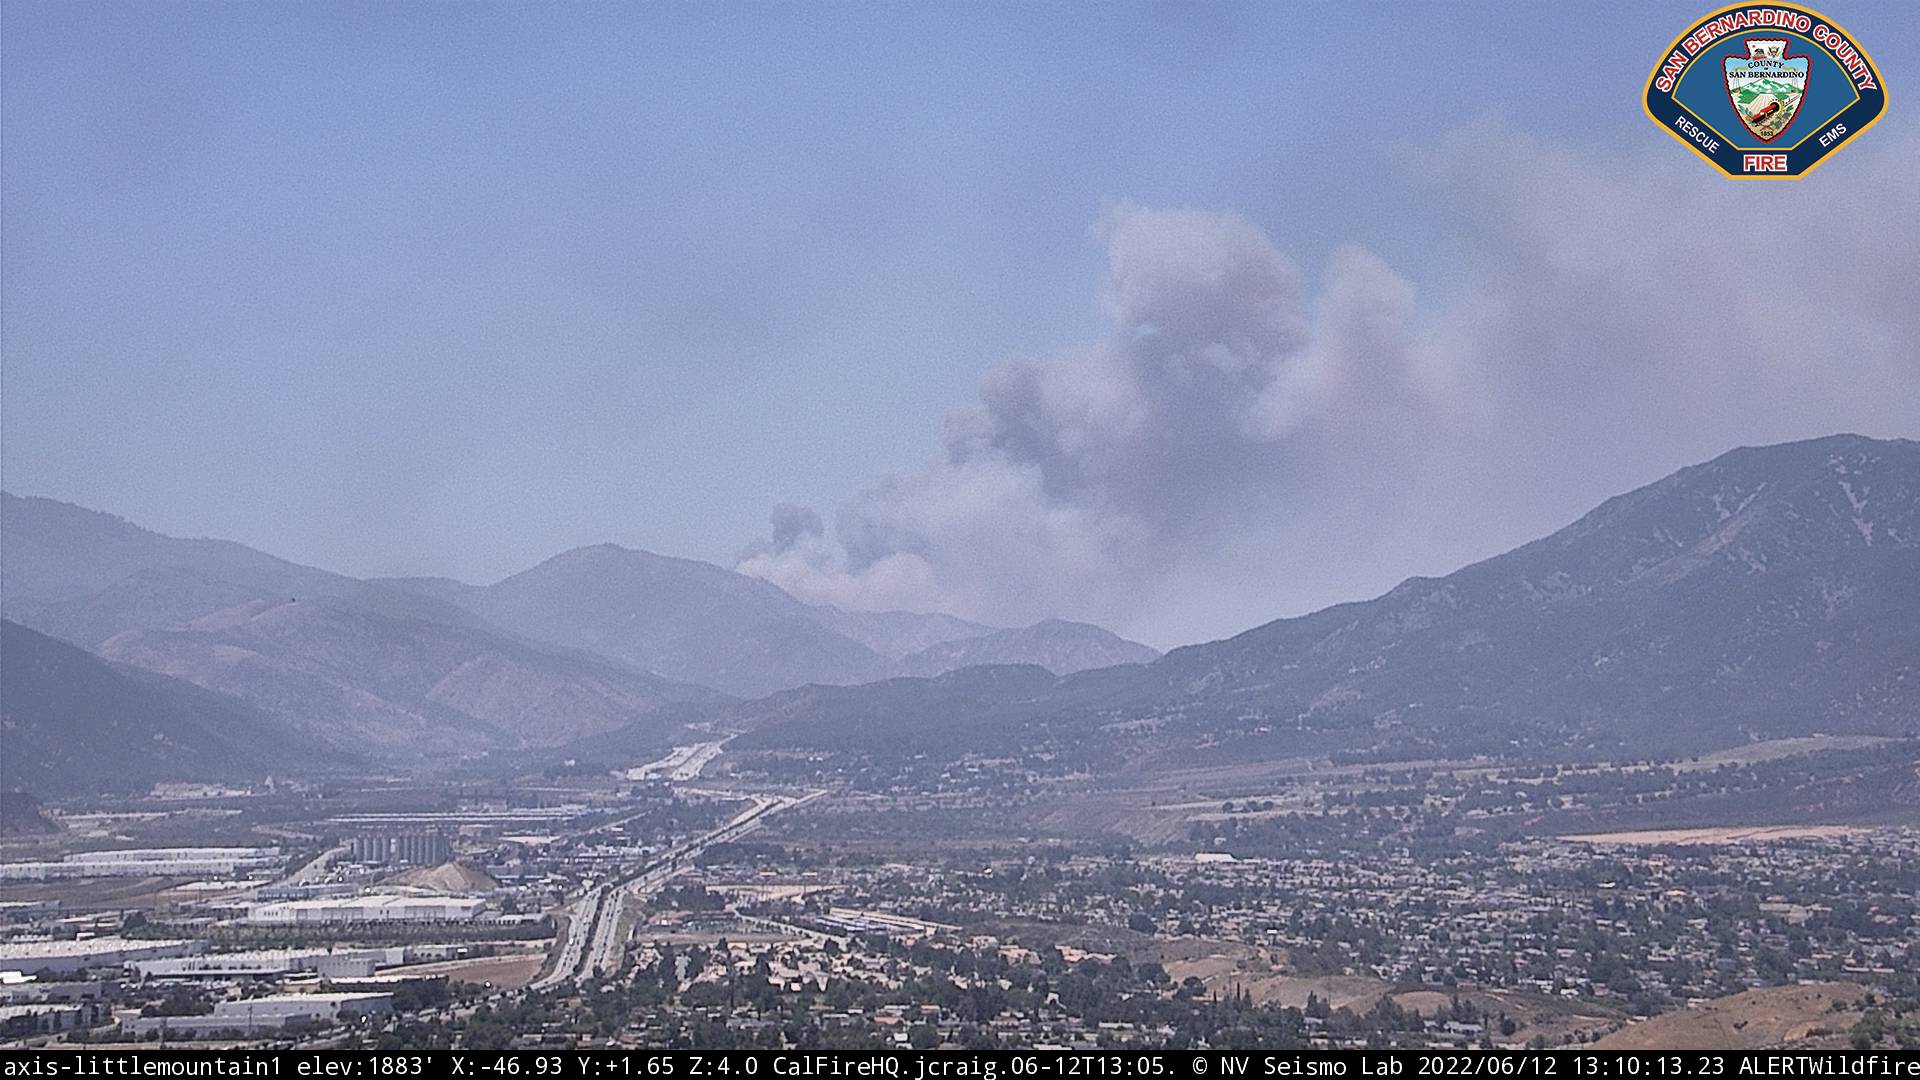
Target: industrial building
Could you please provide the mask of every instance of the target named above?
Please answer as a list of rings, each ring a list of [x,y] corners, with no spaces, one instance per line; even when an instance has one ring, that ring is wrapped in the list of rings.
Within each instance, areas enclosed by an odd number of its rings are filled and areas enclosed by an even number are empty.
[[[560,806],[462,810],[407,813],[366,813],[342,815],[326,819],[324,823],[346,829],[414,829],[449,828],[462,832],[496,832],[516,827],[565,825],[590,813],[590,808],[579,803]]]
[[[55,1003],[0,1005],[0,1037],[14,1038],[65,1031],[97,1025],[108,1017],[108,1005],[97,1002]]]
[[[26,862],[0,863],[0,880],[51,880],[90,877],[136,876],[208,877],[231,878],[274,868],[283,860],[279,848],[233,847],[165,848],[112,850],[70,854],[56,862]]]
[[[488,909],[488,901],[482,898],[450,896],[413,896],[390,894],[376,894],[367,896],[285,901],[255,906],[246,917],[248,923],[295,926],[337,924],[393,923],[438,923],[471,922]]]
[[[353,862],[374,865],[439,866],[452,858],[451,846],[446,836],[438,831],[394,833],[372,833],[354,837],[350,842],[350,856]]]
[[[275,977],[309,972],[328,979],[369,977],[379,968],[406,963],[408,950],[403,947],[386,948],[314,949],[284,949],[202,954],[195,956],[134,962],[131,966],[142,978],[226,979]]]
[[[292,1022],[331,1023],[352,1016],[382,1016],[392,1014],[392,993],[340,992],[336,993],[288,994],[216,1003],[212,1015],[131,1018],[124,1023],[123,1030],[137,1037],[160,1033],[175,1037],[203,1036],[229,1032],[248,1034],[279,1029]]]
[[[173,847],[165,848],[115,849],[76,853],[65,856],[64,863],[103,863],[217,860],[240,862],[276,860],[280,857],[280,849],[276,847]]]
[[[121,967],[132,962],[195,955],[206,951],[206,942],[198,940],[139,940],[116,937],[99,937],[76,940],[37,941],[0,943],[0,970],[24,972],[30,974],[42,971],[65,974],[89,968]]]
[[[20,973],[10,972],[0,973],[0,1004],[76,1003],[77,1002],[112,1001],[120,993],[121,983],[116,979],[106,979],[79,981],[40,981]]]

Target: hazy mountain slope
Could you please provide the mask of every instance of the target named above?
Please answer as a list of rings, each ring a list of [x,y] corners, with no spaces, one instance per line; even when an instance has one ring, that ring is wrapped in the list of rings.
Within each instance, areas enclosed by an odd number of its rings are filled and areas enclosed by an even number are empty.
[[[772,584],[709,564],[607,545],[573,549],[492,586],[478,587],[444,579],[397,579],[383,584],[463,606],[522,635],[590,650],[648,670],[744,696],[756,696],[808,684],[849,685],[903,675],[927,676],[977,664],[1039,664],[1061,673],[1149,659],[1158,654],[1092,626],[1055,621],[1017,630],[998,630],[945,615],[902,612],[853,612],[804,604]]]
[[[524,640],[500,630],[445,594],[366,582],[279,560],[234,543],[162,537],[114,517],[48,500],[5,497],[6,613],[24,624],[119,660],[222,691],[256,705],[277,719],[335,745],[412,755],[554,744],[638,721],[666,701],[714,699],[705,687],[684,685],[559,646]]]
[[[170,628],[247,601],[332,597],[390,616],[480,628],[486,625],[475,614],[428,591],[398,589],[292,563],[230,541],[174,538],[152,532],[117,517],[44,498],[23,498],[0,492],[0,568],[5,574],[0,596],[8,617],[60,638],[92,646],[131,628]]]
[[[925,614],[901,611],[851,612],[828,606],[813,606],[808,609],[815,621],[832,632],[851,639],[888,658],[898,659],[943,643],[985,636],[994,633],[997,629],[947,615],[934,613]]]
[[[156,566],[136,571],[93,594],[44,604],[23,606],[17,613],[21,621],[53,636],[95,647],[116,635],[133,629],[174,629],[210,615],[247,605],[322,599],[398,619],[441,624],[500,634],[469,610],[437,598],[344,578],[320,577],[306,583],[316,586],[298,594],[261,585],[238,584],[221,576],[218,569],[202,571],[176,566]]]
[[[949,759],[974,750],[995,749],[1020,737],[1020,726],[1032,708],[1053,706],[1061,680],[1041,667],[1026,665],[969,667],[930,678],[904,677],[854,686],[812,685],[783,691],[752,702],[707,707],[687,706],[677,708],[682,720],[703,722],[724,729],[760,728],[739,737],[733,745],[739,749],[803,749],[815,751],[846,751],[877,756],[925,753]],[[646,732],[621,730],[599,735],[567,749],[570,756],[627,755],[646,741]]]
[[[887,658],[816,623],[811,609],[771,584],[700,562],[661,556],[608,544],[571,550],[494,585],[461,593],[464,601],[487,618],[525,635],[592,651],[673,678],[739,694],[755,695],[810,682],[856,683],[887,675]]]
[[[1439,579],[1411,579],[1380,598],[1270,623],[1227,640],[1175,650],[1150,665],[1080,673],[1019,708],[1018,739],[1103,727],[1147,753],[1230,759],[1314,751],[1407,756],[1477,753],[1630,755],[1689,751],[1767,736],[1833,732],[1900,734],[1920,731],[1920,443],[1839,437],[1735,451],[1613,500],[1549,537]],[[767,703],[752,745],[818,744],[809,732],[831,718]],[[951,741],[946,720],[930,697],[924,709],[904,699],[890,704],[921,719],[887,752],[911,756],[919,737]],[[733,713],[753,723],[753,709]]]
[[[105,514],[46,499],[5,496],[0,505],[5,577],[0,596],[8,617],[52,635],[275,705],[278,714],[305,722],[325,707],[349,728],[396,746],[418,742],[438,725],[487,742],[486,725],[504,721],[521,737],[537,740],[599,729],[664,700],[704,700],[693,684],[748,696],[809,684],[856,684],[907,672],[931,673],[982,661],[1060,663],[1065,670],[1099,661],[1111,644],[1090,628],[1084,655],[1045,635],[1011,635],[977,656],[964,650],[922,655],[903,668],[898,658],[961,639],[992,635],[995,629],[938,614],[848,612],[804,604],[771,584],[709,564],[603,545],[572,550],[491,586],[473,586],[440,577],[363,581],[281,560],[235,543],[166,537]],[[336,620],[356,611],[369,639],[394,656],[445,657],[434,642],[402,639],[450,627],[489,639],[480,649],[495,660],[463,667],[464,691],[449,683],[438,698],[419,698],[416,686],[398,694],[366,665],[297,662],[298,649],[214,640],[206,620],[320,601]],[[555,657],[581,649],[658,678],[612,687],[603,666],[589,671]],[[433,659],[411,681],[448,673]],[[427,706],[451,704],[451,714]]]
[[[1420,742],[1443,750],[1450,739],[1487,745],[1507,740],[1538,749],[1685,748],[1729,743],[1764,734],[1912,731],[1920,709],[1920,443],[1840,437],[1735,451],[1613,500],[1547,538],[1437,580],[1412,579],[1378,600],[1272,623],[1223,642],[1177,650],[1152,667],[1152,698],[1216,715],[1250,708],[1258,723],[1225,723],[1230,731],[1266,725],[1373,732],[1352,742]]]
[[[6,554],[0,562],[0,598],[10,607],[33,607],[91,596],[134,574],[164,568],[192,578],[220,582],[227,586],[289,596],[348,588],[352,579],[282,560],[228,540],[167,538],[118,517],[45,498],[15,496],[0,491],[0,543]]]
[[[930,676],[978,665],[1029,664],[1040,666],[1060,676],[1089,669],[1150,662],[1160,655],[1156,650],[1127,640],[1097,626],[1060,620],[1047,620],[1028,627],[996,631],[986,635],[940,643],[902,658],[897,667],[905,675]]]
[[[264,713],[240,701],[158,675],[117,667],[79,648],[5,620],[0,627],[0,789],[22,789],[50,795],[108,791],[138,791],[160,780],[229,780],[337,766],[348,758],[282,727]]]
[[[246,603],[171,629],[128,631],[101,643],[103,655],[225,692],[265,710],[287,724],[337,745],[368,747],[401,754],[438,755],[557,743],[636,723],[668,701],[713,699],[711,692],[639,673],[589,655],[520,643],[483,630],[391,616],[346,601],[323,597],[315,600]]]

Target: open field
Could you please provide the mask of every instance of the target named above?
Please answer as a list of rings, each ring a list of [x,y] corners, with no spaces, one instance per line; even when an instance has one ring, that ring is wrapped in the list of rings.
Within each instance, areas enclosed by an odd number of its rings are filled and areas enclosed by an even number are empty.
[[[1254,1002],[1304,1008],[1311,993],[1334,1008],[1346,1007],[1364,1013],[1389,992],[1391,985],[1371,977],[1338,975],[1323,976],[1272,975],[1248,980],[1224,979],[1220,988],[1223,992],[1242,986]]]
[[[1206,982],[1212,975],[1236,972],[1269,973],[1275,970],[1266,950],[1251,945],[1202,937],[1151,935],[1116,926],[1092,924],[1068,924],[1022,920],[985,922],[968,930],[977,930],[1036,951],[1049,950],[1062,945],[1098,954],[1126,957],[1132,963],[1159,962],[1177,982],[1192,974]]]
[[[107,910],[152,910],[164,908],[184,899],[207,900],[207,894],[196,890],[180,891],[184,886],[195,884],[191,878],[153,876],[149,877],[118,877],[78,878],[33,882],[9,882],[0,889],[0,901],[27,902],[58,901],[64,910],[73,913]],[[235,890],[245,889],[245,885],[234,885]]]
[[[1871,830],[1862,827],[1838,825],[1810,825],[1806,826],[1744,826],[1678,829],[1660,829],[1566,835],[1558,838],[1567,841],[1591,844],[1646,845],[1703,845],[1762,842],[1809,838],[1838,838],[1865,834]]]
[[[1845,1033],[1861,1016],[1856,1006],[1865,991],[1853,983],[1835,982],[1809,985],[1758,989],[1627,1025],[1593,1044],[1597,1050],[1632,1050],[1750,1051],[1816,1036],[1823,1032]],[[1833,1011],[1836,1001],[1843,1006],[1840,1012]]]
[[[1696,759],[1677,764],[1676,768],[1684,770],[1714,768],[1725,763],[1747,765],[1805,754],[1830,751],[1862,749],[1901,741],[1896,739],[1876,736],[1851,736],[1817,735],[1805,737],[1767,740],[1701,755]]]
[[[1567,1046],[1612,1030],[1622,1022],[1621,1015],[1591,1001],[1563,999],[1535,993],[1501,990],[1462,989],[1453,991],[1423,990],[1395,992],[1392,996],[1395,1003],[1404,1008],[1417,1010],[1426,1016],[1433,1016],[1457,998],[1470,1004],[1485,1016],[1504,1016],[1513,1019],[1518,1026],[1513,1034],[1499,1037],[1500,1042],[1510,1044],[1530,1042],[1537,1037],[1550,1046]]]
[[[545,960],[544,952],[535,952],[406,966],[383,971],[386,975],[447,976],[450,980],[516,990],[531,982],[538,973]]]

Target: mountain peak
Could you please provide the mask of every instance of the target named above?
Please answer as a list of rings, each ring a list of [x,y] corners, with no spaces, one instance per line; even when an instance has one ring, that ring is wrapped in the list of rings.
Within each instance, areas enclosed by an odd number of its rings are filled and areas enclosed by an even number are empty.
[[[1062,676],[1087,670],[1148,662],[1160,655],[1154,649],[1125,639],[1098,626],[1061,619],[1049,619],[1024,627],[1001,630],[975,637],[939,643],[902,659],[900,668],[908,674],[925,675],[982,665],[1035,665]]]
[[[1177,649],[1149,665],[1083,673],[1031,698],[966,712],[930,692],[908,700],[906,688],[838,698],[822,711],[763,714],[757,745],[820,745],[815,727],[869,751],[874,740],[837,719],[872,714],[942,718],[942,722],[888,727],[889,753],[906,756],[964,738],[970,752],[989,753],[1002,746],[1083,746],[1095,732],[1135,761],[1217,763],[1329,754],[1361,760],[1455,760],[1474,755],[1536,759],[1665,757],[1814,733],[1902,737],[1920,734],[1920,618],[1920,443],[1843,436],[1730,452],[1614,498],[1547,537],[1438,578],[1411,578],[1384,595],[1266,624],[1225,640]]]

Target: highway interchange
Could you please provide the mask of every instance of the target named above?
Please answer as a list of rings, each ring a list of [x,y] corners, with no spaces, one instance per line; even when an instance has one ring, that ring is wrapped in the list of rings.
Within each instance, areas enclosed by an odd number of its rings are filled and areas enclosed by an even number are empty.
[[[596,974],[611,974],[619,969],[626,942],[626,912],[629,905],[650,895],[693,864],[695,858],[710,847],[742,837],[775,814],[813,800],[825,792],[816,790],[803,796],[738,793],[702,790],[689,793],[747,799],[751,804],[719,827],[660,852],[635,869],[611,880],[593,883],[566,908],[565,930],[556,943],[553,963],[546,972],[527,987],[528,991],[542,991]]]

